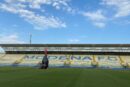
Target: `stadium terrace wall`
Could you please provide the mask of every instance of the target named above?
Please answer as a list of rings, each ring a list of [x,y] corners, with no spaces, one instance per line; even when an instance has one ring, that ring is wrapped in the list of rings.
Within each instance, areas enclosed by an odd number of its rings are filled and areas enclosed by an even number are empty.
[[[130,44],[0,44],[1,47],[5,50],[6,54],[43,54],[46,47],[48,50],[48,54],[82,54],[103,55],[101,54],[106,55],[130,55]]]
[[[48,54],[70,54],[75,55],[73,54],[82,55],[80,54],[85,55],[130,55],[130,52],[76,52],[78,51],[74,52],[76,51],[70,52],[67,51],[66,53],[66,51],[62,52],[58,52],[48,51]],[[24,51],[14,51],[16,52],[10,51],[6,51],[6,54],[44,54],[44,52],[42,51],[26,51],[28,52]]]
[[[6,54],[0,54],[0,66],[28,66],[39,67],[44,56],[44,51],[46,47],[48,50],[49,67],[70,67],[89,68],[107,68],[112,69],[110,68],[126,69],[130,69],[130,44],[1,44],[0,46],[5,50]]]

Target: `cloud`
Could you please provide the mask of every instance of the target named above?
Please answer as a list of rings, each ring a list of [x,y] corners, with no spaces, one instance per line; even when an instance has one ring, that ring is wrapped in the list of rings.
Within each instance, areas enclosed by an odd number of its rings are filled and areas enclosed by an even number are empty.
[[[70,0],[5,0],[6,3],[14,3],[22,5],[24,5],[25,8],[26,6],[30,8],[37,9],[42,9],[40,8],[44,5],[49,5],[56,8],[56,10],[58,6],[59,8],[60,9],[64,7],[65,8],[69,8],[68,2],[70,2]],[[24,4],[29,4],[27,5]]]
[[[29,23],[33,25],[36,29],[38,29],[42,30],[50,28],[64,28],[66,27],[66,23],[62,21],[57,17],[52,16],[48,16],[48,17],[44,15],[41,15],[37,13],[33,10],[30,9],[37,9],[42,11],[43,9],[44,8],[40,8],[45,5],[50,5],[55,8],[58,9],[63,9],[67,10],[68,9],[72,9],[68,6],[67,2],[69,2],[69,0],[5,0],[5,2],[1,3],[0,4],[0,9],[4,11],[10,12],[11,13],[16,14],[18,15]]]
[[[36,29],[41,29],[39,30],[50,28],[55,28],[66,27],[66,24],[59,19],[53,16],[49,17],[42,16],[38,14],[35,14],[34,12],[27,10],[19,10],[19,13],[21,17],[22,17],[31,24],[34,25],[36,25],[34,26],[38,28]]]
[[[104,15],[103,15],[101,10],[97,10],[96,12],[87,12],[83,13],[84,16],[89,17],[92,21],[96,21],[105,20],[106,19]]]
[[[0,44],[11,44],[22,43],[26,43],[23,41],[19,40],[19,36],[16,34],[12,34],[8,35],[4,34],[0,34]]]
[[[95,26],[100,27],[100,28],[105,27],[105,20],[108,19],[104,16],[102,11],[100,10],[96,10],[98,11],[90,12],[83,12],[82,15],[88,18],[92,21]]]
[[[100,28],[104,28],[105,27],[107,22],[114,21],[119,18],[121,17],[125,17],[130,16],[130,0],[100,0],[102,1],[98,4],[100,5],[105,8],[100,8],[95,10],[97,11],[92,11],[82,12],[83,17],[84,16],[93,22],[93,26],[94,25]]]
[[[95,22],[94,25],[100,28],[103,28],[107,25],[105,23],[101,22]]]
[[[117,17],[121,17],[128,16],[130,15],[130,0],[102,0],[102,4],[106,6],[115,7],[116,8],[115,11],[116,9],[116,14],[113,16]]]
[[[70,39],[69,42],[72,43],[76,43],[80,41],[79,39]]]

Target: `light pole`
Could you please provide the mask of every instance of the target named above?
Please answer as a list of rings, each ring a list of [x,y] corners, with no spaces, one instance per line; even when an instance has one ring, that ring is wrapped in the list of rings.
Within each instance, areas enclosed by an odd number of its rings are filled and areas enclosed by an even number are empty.
[[[29,41],[31,45],[32,43],[32,34],[30,32],[30,40]]]

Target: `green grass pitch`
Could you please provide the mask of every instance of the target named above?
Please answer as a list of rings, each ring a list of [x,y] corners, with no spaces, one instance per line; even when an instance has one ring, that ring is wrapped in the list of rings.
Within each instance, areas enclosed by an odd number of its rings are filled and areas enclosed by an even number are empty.
[[[113,70],[109,70],[93,69],[82,69],[64,68],[51,68],[46,70],[42,70],[35,68],[24,68],[4,67],[0,67],[0,87],[130,87],[130,71]]]

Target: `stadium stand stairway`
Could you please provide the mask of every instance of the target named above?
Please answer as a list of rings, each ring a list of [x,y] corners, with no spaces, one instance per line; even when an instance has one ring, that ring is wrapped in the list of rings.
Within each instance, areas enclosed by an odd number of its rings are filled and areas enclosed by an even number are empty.
[[[6,55],[7,54],[0,54],[0,59]]]
[[[121,65],[125,68],[127,68],[128,65],[127,64],[125,61],[125,59],[121,56],[119,56],[120,62]]]
[[[25,56],[24,54],[23,56],[20,57],[22,58],[17,59],[13,64],[13,66],[18,66],[23,60]]]
[[[120,56],[123,60],[127,67],[130,68],[130,56]]]
[[[95,69],[98,65],[98,63],[94,54],[93,57],[92,64],[91,64]]]
[[[123,68],[123,66],[122,66],[120,61],[119,56],[108,55],[104,55],[100,56],[102,55],[97,55],[96,57],[96,61],[98,61],[98,67],[101,68]]]
[[[7,66],[5,65],[9,66],[8,65],[10,66],[14,64],[15,62],[16,61],[22,58],[24,55],[18,54],[7,54],[3,56],[0,60],[0,66]]]
[[[66,67],[70,67],[70,66],[72,62],[70,59],[71,55],[66,55],[66,58],[63,62],[65,63],[63,65]]]
[[[21,66],[39,66],[41,62],[44,55],[39,55],[41,54],[37,55],[39,54],[27,54],[29,55],[25,55],[20,61],[18,65]]]

